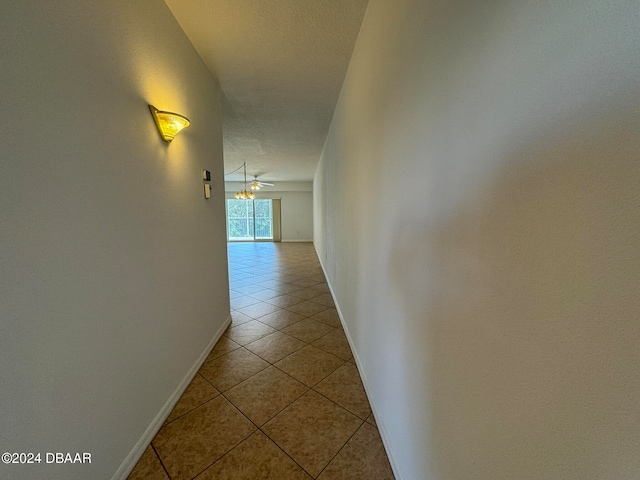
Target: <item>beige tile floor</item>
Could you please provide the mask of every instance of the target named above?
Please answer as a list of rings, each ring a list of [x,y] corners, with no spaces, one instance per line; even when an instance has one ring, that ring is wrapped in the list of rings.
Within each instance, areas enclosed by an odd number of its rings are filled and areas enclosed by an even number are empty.
[[[322,480],[393,479],[393,475],[348,343],[312,244],[229,243],[230,288],[232,323],[212,351],[128,479],[160,480],[205,479],[289,480],[317,478]]]

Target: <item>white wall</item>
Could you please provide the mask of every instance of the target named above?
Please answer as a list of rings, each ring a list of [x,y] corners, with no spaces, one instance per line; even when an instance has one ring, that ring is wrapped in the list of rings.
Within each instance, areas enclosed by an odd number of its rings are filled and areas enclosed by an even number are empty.
[[[640,479],[640,186],[640,12],[637,1],[513,1],[491,2],[399,0],[395,2],[371,0],[314,181],[315,243],[342,312],[397,476],[406,480],[443,479]]]
[[[311,182],[277,182],[273,188],[265,187],[256,194],[258,198],[268,199],[281,198],[281,218],[282,242],[308,242],[313,241],[313,198]],[[239,182],[226,182],[226,198],[233,198],[235,193],[245,187]]]
[[[42,465],[0,465],[0,478],[41,479],[111,479],[229,316],[224,210],[221,124],[219,89],[162,0],[90,2],[75,0],[5,2],[0,20],[0,96],[2,100],[0,166],[0,440],[3,452],[43,452]],[[168,145],[160,140],[147,104],[187,114],[193,124]],[[44,452],[91,452],[91,465],[46,465]],[[201,168],[211,169],[214,180],[214,199],[203,199]]]

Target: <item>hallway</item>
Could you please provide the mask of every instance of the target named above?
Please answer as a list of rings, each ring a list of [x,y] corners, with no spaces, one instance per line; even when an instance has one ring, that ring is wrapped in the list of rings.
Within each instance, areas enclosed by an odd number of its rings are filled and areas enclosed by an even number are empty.
[[[228,247],[232,323],[218,342],[128,479],[273,479],[394,479],[362,383],[312,243],[230,243]]]

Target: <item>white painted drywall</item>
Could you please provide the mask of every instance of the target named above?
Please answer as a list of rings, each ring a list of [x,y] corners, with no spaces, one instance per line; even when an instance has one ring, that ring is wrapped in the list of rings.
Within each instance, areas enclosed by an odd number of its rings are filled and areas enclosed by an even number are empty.
[[[41,465],[0,465],[0,478],[41,479],[110,479],[205,349],[229,315],[219,88],[162,0],[87,2],[78,0],[26,1],[4,3],[0,20],[0,96],[1,100],[0,159],[0,445],[3,452],[42,452]],[[161,141],[146,104],[186,114],[192,124],[169,145]],[[92,464],[58,466],[45,463],[44,452],[90,452]],[[202,167],[212,171],[213,197],[206,202],[203,195]]]
[[[278,182],[271,188],[266,186],[256,194],[258,198],[271,199],[278,198],[282,199],[281,204],[282,242],[313,242],[313,203],[312,182]],[[236,191],[244,187],[241,183],[233,182],[226,182],[226,198],[233,198]]]
[[[467,1],[371,0],[359,37],[314,182],[315,244],[335,293],[397,476],[405,480],[475,479],[479,480],[640,479],[640,50],[640,9],[637,1],[471,2]]]

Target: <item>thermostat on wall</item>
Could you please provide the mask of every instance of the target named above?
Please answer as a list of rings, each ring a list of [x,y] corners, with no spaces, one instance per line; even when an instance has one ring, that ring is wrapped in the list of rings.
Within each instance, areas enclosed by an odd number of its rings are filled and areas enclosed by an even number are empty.
[[[202,170],[203,180],[208,181],[210,181],[211,177],[210,175],[210,171],[206,170]]]

